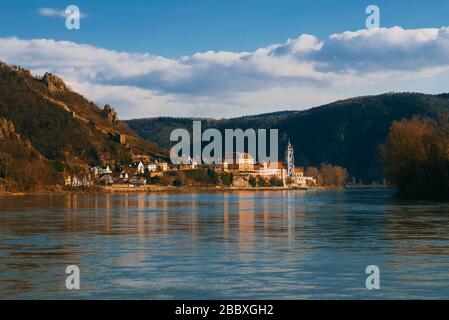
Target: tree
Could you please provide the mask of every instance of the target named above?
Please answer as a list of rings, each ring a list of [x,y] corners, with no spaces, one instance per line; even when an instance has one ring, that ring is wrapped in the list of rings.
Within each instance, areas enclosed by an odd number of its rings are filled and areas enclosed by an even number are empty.
[[[308,167],[305,171],[305,175],[308,176],[316,178],[318,178],[319,174],[320,173],[318,168],[314,167]]]
[[[255,177],[251,176],[249,179],[248,183],[249,183],[251,187],[256,187],[257,183],[257,181]]]
[[[348,173],[346,169],[339,166],[334,166],[334,185],[339,186],[337,187],[342,187],[345,185],[346,181],[348,178]]]
[[[290,186],[294,184],[294,181],[290,176],[286,178],[286,183],[289,187]]]
[[[400,194],[407,195],[438,196],[449,196],[449,132],[446,117],[443,117],[438,121],[426,118],[413,117],[413,118],[393,123],[385,143],[380,149],[384,172],[386,176],[392,184],[398,187]]]
[[[305,172],[305,175],[313,177],[317,180],[317,185],[328,186],[343,187],[345,184],[348,177],[348,171],[344,168],[339,166],[335,166],[330,164],[322,164],[319,170],[315,167],[308,167]]]
[[[315,167],[308,167],[305,171],[305,176],[312,177],[316,179],[318,185],[322,185],[323,184],[323,180],[319,169]]]

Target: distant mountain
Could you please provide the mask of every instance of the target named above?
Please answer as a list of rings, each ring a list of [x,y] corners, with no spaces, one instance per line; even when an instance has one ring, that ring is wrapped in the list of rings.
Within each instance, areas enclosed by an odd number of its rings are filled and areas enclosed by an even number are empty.
[[[322,163],[330,163],[348,168],[351,176],[361,179],[365,182],[371,182],[382,178],[381,168],[378,158],[378,146],[384,142],[392,122],[404,118],[409,118],[414,115],[437,117],[440,112],[449,111],[449,94],[435,95],[429,95],[416,93],[390,93],[374,96],[366,96],[339,101],[304,111],[288,111],[229,119],[216,120],[210,119],[202,119],[203,128],[214,127],[222,131],[226,128],[239,128],[243,129],[252,128],[275,128],[279,129],[280,144],[279,149],[279,156],[283,159],[283,151],[289,137],[295,149],[296,164],[304,166],[318,166]],[[167,148],[171,145],[169,139],[170,132],[176,128],[185,128],[191,130],[192,118],[150,118],[125,121],[129,127],[145,138]]]
[[[30,148],[46,159],[55,163],[57,167],[68,169],[81,167],[85,168],[89,165],[130,161],[134,158],[143,157],[153,158],[166,157],[167,153],[155,144],[145,140],[131,130],[124,122],[119,120],[116,112],[108,105],[101,109],[94,103],[89,101],[79,94],[73,91],[57,76],[47,73],[41,78],[32,76],[29,71],[18,67],[12,67],[0,62],[0,114],[5,132],[13,130],[13,134],[20,135],[22,140],[26,140]],[[11,144],[21,140],[9,140]],[[1,150],[4,154],[9,150]]]

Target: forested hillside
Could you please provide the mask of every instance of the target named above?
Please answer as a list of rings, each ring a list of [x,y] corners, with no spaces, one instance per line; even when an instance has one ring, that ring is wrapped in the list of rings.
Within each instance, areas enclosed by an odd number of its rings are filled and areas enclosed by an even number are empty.
[[[393,121],[418,115],[436,118],[440,112],[449,110],[449,95],[430,95],[415,93],[391,93],[374,96],[368,96],[339,101],[304,111],[290,111],[221,120],[203,119],[203,128],[215,127],[221,130],[228,128],[267,128],[275,128],[279,129],[280,142],[279,157],[283,159],[283,151],[289,137],[295,149],[296,161],[298,165],[307,166],[318,166],[322,163],[331,163],[348,169],[350,175],[362,180],[367,183],[382,179],[382,173],[379,158],[379,145],[385,142],[389,129]],[[170,146],[169,136],[171,131],[176,128],[184,128],[191,129],[193,119],[185,118],[152,118],[127,121],[127,124],[144,138],[166,147]]]

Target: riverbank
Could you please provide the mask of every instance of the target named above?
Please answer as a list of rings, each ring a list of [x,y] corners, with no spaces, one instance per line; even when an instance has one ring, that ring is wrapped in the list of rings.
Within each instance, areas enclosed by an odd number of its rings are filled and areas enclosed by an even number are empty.
[[[189,186],[185,187],[165,186],[141,186],[141,187],[121,185],[110,186],[100,187],[102,192],[113,192],[111,193],[120,192],[118,193],[127,192],[196,192],[227,191],[275,191],[298,190],[307,190],[310,188],[305,188],[297,187],[293,188],[285,187],[250,187],[246,188],[242,187],[234,187],[212,186]]]
[[[196,192],[220,192],[243,191],[255,192],[264,191],[287,191],[300,190],[304,191],[309,190],[324,190],[341,189],[337,187],[315,187],[311,188],[301,187],[239,187],[213,186],[184,186],[186,187],[168,186],[151,185],[143,186],[120,185],[114,185],[110,186],[98,186],[80,189],[68,189],[61,186],[50,186],[31,192],[10,192],[0,191],[0,196],[8,196],[6,195],[14,196],[44,194],[61,194],[84,193],[149,193],[166,192],[173,193]]]

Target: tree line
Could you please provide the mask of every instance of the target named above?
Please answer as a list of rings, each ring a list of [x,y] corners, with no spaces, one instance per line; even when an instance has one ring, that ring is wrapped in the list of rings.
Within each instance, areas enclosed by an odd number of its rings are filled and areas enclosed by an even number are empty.
[[[317,185],[324,186],[344,187],[348,177],[348,173],[347,169],[343,168],[344,167],[328,164],[321,164],[320,168],[314,167],[308,167],[305,171],[305,176],[313,177],[316,179]]]

